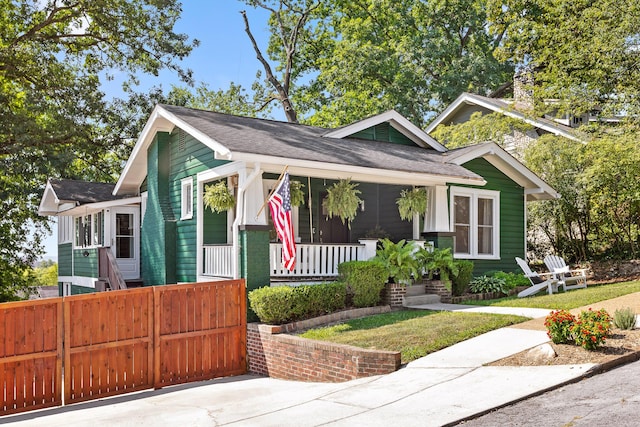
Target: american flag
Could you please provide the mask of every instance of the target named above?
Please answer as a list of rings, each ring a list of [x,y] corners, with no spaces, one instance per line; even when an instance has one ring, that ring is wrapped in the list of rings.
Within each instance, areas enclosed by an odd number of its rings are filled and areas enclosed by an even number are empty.
[[[295,261],[296,251],[291,215],[290,181],[288,172],[287,171],[279,184],[268,200],[269,205],[274,225],[279,238],[283,243],[282,255],[284,267],[291,271],[295,268]]]

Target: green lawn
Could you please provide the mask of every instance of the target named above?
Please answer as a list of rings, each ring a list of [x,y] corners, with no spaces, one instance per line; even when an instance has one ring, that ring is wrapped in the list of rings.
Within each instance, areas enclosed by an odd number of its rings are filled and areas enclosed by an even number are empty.
[[[342,324],[310,330],[301,335],[302,337],[350,345],[370,349],[378,349],[401,352],[401,360],[404,364],[446,347],[492,330],[529,320],[521,316],[487,314],[481,313],[462,313],[403,310],[348,321]]]
[[[632,281],[619,283],[594,286],[589,286],[585,289],[577,289],[550,295],[543,293],[539,293],[538,296],[520,298],[513,296],[496,300],[478,301],[467,301],[462,304],[476,305],[538,308],[555,309],[570,309],[585,306],[631,293],[640,292],[640,281]]]
[[[309,330],[300,336],[307,338],[351,345],[363,348],[388,350],[401,352],[402,363],[406,363],[446,347],[492,330],[529,320],[523,317],[477,313],[461,313],[412,310],[403,310],[349,321],[338,325]],[[593,304],[597,302],[640,291],[640,280],[622,283],[594,286],[562,293],[524,298],[510,297],[497,300],[481,301],[469,301],[467,304],[556,309],[570,309]]]

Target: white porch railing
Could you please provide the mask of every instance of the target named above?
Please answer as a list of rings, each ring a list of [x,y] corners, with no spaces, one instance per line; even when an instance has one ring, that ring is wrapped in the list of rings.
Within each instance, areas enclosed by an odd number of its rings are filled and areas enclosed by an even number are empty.
[[[233,245],[222,244],[220,245],[204,245],[203,268],[203,275],[205,276],[224,277],[233,278]]]
[[[272,243],[270,246],[270,265],[271,277],[333,277],[338,275],[337,265],[343,262],[363,259],[364,249],[364,245],[356,244],[296,244],[296,262],[294,271],[289,271],[283,267],[282,258],[282,243]]]
[[[287,270],[283,267],[282,258],[282,243],[270,243],[270,267],[271,277],[277,278],[290,277],[334,277],[338,275],[337,267],[340,263],[353,260],[363,260],[365,256],[364,245],[360,244],[296,244],[296,263],[294,271]],[[204,245],[203,268],[203,275],[217,277],[233,277],[233,245]]]

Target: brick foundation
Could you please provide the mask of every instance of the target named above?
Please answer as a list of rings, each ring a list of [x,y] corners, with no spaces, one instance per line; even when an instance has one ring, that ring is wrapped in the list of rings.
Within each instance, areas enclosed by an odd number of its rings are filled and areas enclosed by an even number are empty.
[[[342,382],[365,377],[390,373],[396,371],[400,366],[400,352],[394,352],[362,349],[357,347],[307,339],[292,335],[287,333],[337,321],[389,311],[390,307],[374,307],[341,312],[315,319],[278,326],[250,323],[247,327],[247,355],[250,372],[281,379],[322,382]]]

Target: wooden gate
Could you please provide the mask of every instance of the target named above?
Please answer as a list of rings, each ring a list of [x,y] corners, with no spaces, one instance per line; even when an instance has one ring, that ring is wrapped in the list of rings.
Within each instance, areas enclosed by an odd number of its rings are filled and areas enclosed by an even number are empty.
[[[218,282],[155,287],[155,310],[161,320],[156,325],[155,346],[155,387],[159,388],[167,385],[201,380],[230,375],[238,375],[246,372],[246,302],[244,281],[236,280]]]
[[[152,363],[153,303],[153,288],[140,288],[138,289],[88,294],[64,298],[65,330],[65,371],[64,376],[65,404],[130,392],[152,387],[153,383]]]
[[[7,414],[29,410],[62,405],[62,297],[48,300],[17,302],[0,304],[0,330],[4,334],[0,339],[0,412]]]
[[[244,279],[217,282],[151,287],[42,300],[0,304],[0,353],[0,412],[7,414],[63,404],[63,369],[64,371],[64,404],[168,385],[246,373],[246,295]]]

